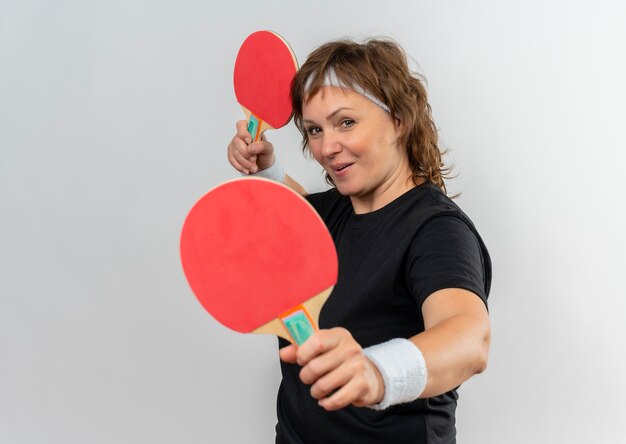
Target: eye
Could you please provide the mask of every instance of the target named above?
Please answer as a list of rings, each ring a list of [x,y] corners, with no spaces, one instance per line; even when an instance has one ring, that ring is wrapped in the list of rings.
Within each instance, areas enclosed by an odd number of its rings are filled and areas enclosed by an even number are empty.
[[[341,119],[340,126],[343,128],[349,128],[353,126],[356,122],[352,119],[347,118],[342,120]]]
[[[310,127],[305,128],[306,132],[309,136],[314,136],[318,134],[322,130],[318,127],[314,126],[310,126]]]

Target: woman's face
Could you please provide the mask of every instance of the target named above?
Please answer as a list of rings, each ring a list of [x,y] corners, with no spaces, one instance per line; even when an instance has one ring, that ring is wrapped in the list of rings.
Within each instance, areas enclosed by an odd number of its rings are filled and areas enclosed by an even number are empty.
[[[353,91],[336,87],[322,87],[319,92],[303,105],[303,123],[307,134],[309,147],[316,161],[320,163],[332,179],[340,193],[351,197],[355,211],[359,213],[372,211],[382,207],[393,200],[413,186],[406,151],[396,144],[401,130],[400,125],[392,120],[390,114],[365,97]]]

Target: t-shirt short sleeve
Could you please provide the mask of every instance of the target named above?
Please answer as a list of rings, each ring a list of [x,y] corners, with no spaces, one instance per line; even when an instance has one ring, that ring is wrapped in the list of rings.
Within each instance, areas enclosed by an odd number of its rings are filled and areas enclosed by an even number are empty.
[[[484,252],[482,243],[467,223],[459,217],[446,215],[438,217],[426,222],[416,235],[409,249],[406,274],[409,288],[420,308],[429,295],[439,290],[447,288],[462,288],[473,292],[487,304],[487,300],[489,288],[488,269],[485,258],[488,253]]]

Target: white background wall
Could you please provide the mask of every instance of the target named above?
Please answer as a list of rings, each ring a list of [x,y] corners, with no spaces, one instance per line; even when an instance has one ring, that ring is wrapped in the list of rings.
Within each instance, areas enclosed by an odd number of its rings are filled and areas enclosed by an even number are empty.
[[[626,296],[622,282],[626,261],[624,164],[626,144],[626,7],[622,1],[409,1],[223,2],[218,7],[207,1],[0,1],[0,443],[273,443],[275,393],[279,380],[275,338],[239,335],[223,328],[201,309],[185,282],[178,259],[178,235],[185,215],[197,198],[214,185],[235,176],[225,157],[225,148],[241,115],[232,90],[232,67],[238,47],[249,32],[270,28],[285,36],[302,62],[317,45],[340,36],[386,35],[397,39],[415,59],[428,79],[434,115],[459,177],[450,183],[451,192],[464,192],[458,202],[477,223],[495,262],[491,306],[493,341],[489,371],[462,386],[458,417],[459,443],[614,443],[623,439],[625,376]],[[288,170],[312,191],[325,188],[318,166],[300,155],[298,132],[291,126],[269,134]]]

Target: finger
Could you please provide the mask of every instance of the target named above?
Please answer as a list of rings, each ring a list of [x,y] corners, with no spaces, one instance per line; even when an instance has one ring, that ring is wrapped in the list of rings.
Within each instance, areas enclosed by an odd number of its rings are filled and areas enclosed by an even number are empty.
[[[242,151],[238,150],[233,150],[233,155],[236,160],[244,167],[249,168],[255,164],[257,157],[258,156],[249,154],[246,150]]]
[[[336,368],[322,376],[314,382],[310,389],[311,396],[316,399],[322,399],[348,383],[354,375],[347,366],[341,366]]]
[[[247,147],[249,146],[243,138],[239,137],[239,135],[235,135],[237,136],[234,136],[230,144],[229,145],[229,150],[244,153],[246,156],[250,154],[249,148]]]
[[[254,155],[246,157],[243,153],[237,150],[233,150],[233,155],[236,161],[246,169],[252,172],[256,172],[257,168],[256,163],[255,164],[257,157]]]
[[[354,378],[349,381],[339,389],[329,396],[319,400],[318,403],[321,407],[328,411],[332,411],[340,409],[352,404],[354,402],[361,398],[365,389],[365,384],[361,378]]]
[[[229,161],[229,162],[235,169],[241,173],[248,174],[249,174],[249,171],[240,164],[235,158],[232,152],[230,151],[229,150],[227,157]]]
[[[336,347],[345,336],[344,332],[348,331],[340,328],[332,328],[334,329],[320,330],[315,333],[299,347],[297,357],[299,365],[304,366],[308,364],[312,359],[331,349]]]
[[[236,122],[236,124],[237,136],[242,139],[245,143],[249,144],[253,141],[252,140],[250,133],[249,133],[247,128],[248,124],[247,120],[241,120]]]
[[[273,145],[266,141],[257,141],[248,145],[248,150],[251,154],[262,155],[271,155],[273,152]]]
[[[348,358],[354,354],[349,351],[336,353],[337,348],[329,350],[313,359],[304,366],[300,372],[300,378],[304,384],[313,384],[320,378],[326,374],[333,371],[342,365],[343,362]]]
[[[290,345],[285,347],[284,347],[279,350],[279,356],[282,361],[288,363],[295,364],[296,362],[296,353],[297,349],[295,345]]]

